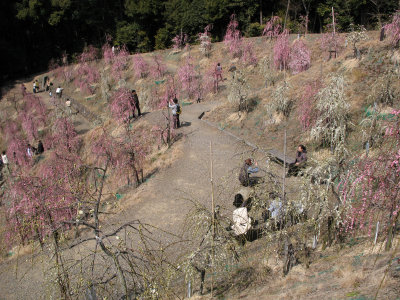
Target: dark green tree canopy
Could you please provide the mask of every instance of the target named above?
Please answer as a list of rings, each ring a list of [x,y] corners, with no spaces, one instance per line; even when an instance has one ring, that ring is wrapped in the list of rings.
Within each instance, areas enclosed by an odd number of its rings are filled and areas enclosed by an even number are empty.
[[[299,32],[302,17],[308,15],[308,32],[320,32],[325,30],[332,20],[332,7],[335,9],[337,28],[342,31],[350,30],[350,24],[362,24],[368,29],[377,29],[385,23],[393,12],[399,9],[399,1],[391,0],[258,0],[16,0],[3,0],[0,15],[1,30],[0,43],[1,56],[0,65],[1,70],[0,79],[4,80],[46,69],[51,58],[58,59],[64,52],[72,57],[90,43],[99,48],[105,41],[106,35],[112,35],[114,43],[120,45],[125,44],[131,52],[142,52],[169,47],[174,36],[182,32],[188,35],[191,43],[195,43],[198,35],[207,24],[213,24],[212,36],[214,41],[222,40],[231,15],[235,13],[241,31],[248,36],[260,35],[262,24],[273,15],[277,15],[286,20],[288,28],[293,32]]]

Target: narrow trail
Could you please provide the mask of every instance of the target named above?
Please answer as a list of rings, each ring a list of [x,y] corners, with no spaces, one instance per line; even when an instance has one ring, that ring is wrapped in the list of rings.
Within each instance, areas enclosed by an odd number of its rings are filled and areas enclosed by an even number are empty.
[[[234,193],[239,189],[237,173],[243,159],[243,154],[250,156],[252,148],[215,128],[210,126],[197,118],[201,113],[210,109],[218,103],[208,102],[183,107],[181,118],[183,125],[177,132],[182,133],[182,137],[177,143],[183,143],[179,146],[182,151],[180,155],[169,168],[162,169],[137,189],[129,192],[121,201],[122,212],[112,215],[106,219],[103,228],[105,232],[110,231],[115,227],[136,219],[173,233],[180,233],[186,214],[192,206],[191,200],[195,200],[211,208],[210,165],[210,141],[213,149],[215,194],[216,203],[229,210],[224,213],[229,214]],[[43,270],[48,263],[45,255],[27,255],[11,259],[0,264],[0,299],[43,299],[47,295],[43,292],[46,281],[43,277]],[[151,112],[143,117],[150,122],[160,116],[161,112]],[[79,121],[86,127],[91,125],[80,117]],[[87,245],[87,252],[92,250],[91,245]]]

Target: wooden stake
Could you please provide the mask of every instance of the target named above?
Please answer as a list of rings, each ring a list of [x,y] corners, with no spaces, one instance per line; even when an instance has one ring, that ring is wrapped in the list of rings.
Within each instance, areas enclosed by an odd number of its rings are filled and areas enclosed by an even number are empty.
[[[282,212],[285,212],[286,207],[285,192],[285,188],[286,170],[286,151],[287,133],[286,127],[285,125],[284,136],[284,151],[283,170],[283,175],[282,194]],[[280,225],[282,229],[283,223],[283,217]]]
[[[213,174],[213,156],[212,147],[212,143],[210,140],[210,174],[211,192],[211,196],[212,216],[212,227],[211,248],[211,297],[213,297],[213,287],[214,279],[213,281],[214,261],[214,248],[215,228],[215,212],[214,195]]]

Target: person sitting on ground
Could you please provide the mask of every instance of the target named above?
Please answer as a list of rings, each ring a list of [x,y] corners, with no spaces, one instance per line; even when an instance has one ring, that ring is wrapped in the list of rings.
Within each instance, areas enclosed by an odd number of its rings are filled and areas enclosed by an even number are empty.
[[[39,155],[43,153],[44,152],[44,148],[43,144],[41,140],[39,140],[37,148],[37,154],[39,154]]]
[[[1,159],[3,164],[9,172],[9,163],[6,153],[6,151],[2,151]]]
[[[253,164],[252,159],[248,158],[249,159],[246,159],[243,166],[240,171],[239,175],[239,179],[240,183],[244,186],[249,186],[253,185],[258,182],[257,181],[255,178],[251,178],[250,175],[252,173],[257,173],[259,170],[257,162],[254,162],[254,166],[256,167],[253,167]]]
[[[236,236],[244,236],[251,228],[251,219],[248,215],[247,202],[243,200],[243,196],[240,194],[236,194],[234,199],[233,204],[236,208],[233,212],[233,224],[231,227],[234,232]]]
[[[132,94],[133,102],[134,106],[138,113],[138,117],[139,117],[143,114],[141,114],[140,105],[137,93],[136,94],[136,90],[131,90]],[[133,117],[135,117],[135,113],[133,110]]]
[[[59,85],[58,88],[56,90],[56,94],[58,97],[59,98],[63,97],[62,96],[63,87],[62,89]]]
[[[34,153],[35,153],[36,149],[34,148],[29,144],[27,146],[27,156],[30,158],[32,158]]]
[[[179,118],[181,111],[180,105],[178,103],[178,99],[175,97],[173,100],[173,101],[172,105],[170,101],[169,106],[172,110],[173,120],[173,128],[175,129],[180,128],[180,122]]]
[[[300,170],[300,169],[304,167],[307,161],[307,151],[305,146],[301,144],[301,145],[298,146],[298,149],[296,154],[296,158],[294,163],[289,164],[288,176],[297,176]]]

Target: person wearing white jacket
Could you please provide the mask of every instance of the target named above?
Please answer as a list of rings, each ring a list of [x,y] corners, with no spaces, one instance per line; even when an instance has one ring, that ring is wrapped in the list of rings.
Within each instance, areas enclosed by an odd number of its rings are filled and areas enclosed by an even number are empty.
[[[251,229],[251,223],[252,221],[250,217],[248,216],[247,201],[243,202],[243,197],[241,194],[237,194],[233,203],[236,208],[233,212],[233,222],[232,229],[237,236],[244,235]]]

